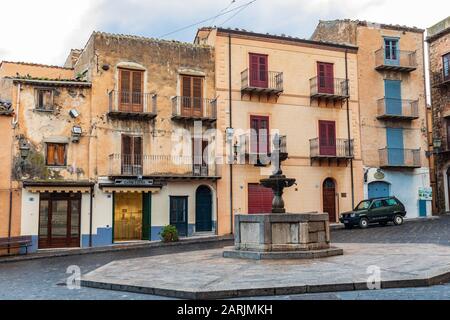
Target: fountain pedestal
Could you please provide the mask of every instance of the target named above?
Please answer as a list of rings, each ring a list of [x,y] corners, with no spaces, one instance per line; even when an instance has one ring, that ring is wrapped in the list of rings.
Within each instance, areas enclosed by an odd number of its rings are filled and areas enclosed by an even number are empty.
[[[330,247],[330,235],[329,218],[327,214],[311,213],[305,214],[267,214],[245,215],[236,215],[235,220],[235,246],[233,250],[228,250],[224,252],[224,258],[239,258],[260,260],[263,259],[309,259],[329,257],[343,254],[343,250]]]

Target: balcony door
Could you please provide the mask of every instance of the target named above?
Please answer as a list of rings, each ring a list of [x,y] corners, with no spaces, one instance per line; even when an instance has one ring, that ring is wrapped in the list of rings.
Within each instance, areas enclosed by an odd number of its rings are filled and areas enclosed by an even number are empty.
[[[270,144],[269,131],[269,117],[265,116],[251,116],[250,119],[251,125],[250,148],[252,154],[268,154],[270,151],[269,142]]]
[[[401,81],[397,80],[385,80],[385,93],[386,113],[389,115],[402,115],[402,106]]]
[[[193,175],[196,176],[208,176],[208,151],[207,149],[209,144],[208,140],[198,139],[193,139]]]
[[[321,93],[330,94],[334,94],[334,65],[331,63],[318,62],[317,64],[318,86],[318,92]]]
[[[124,69],[119,69],[119,111],[124,112],[134,112],[136,113],[143,112],[143,78],[144,73],[143,71]]]
[[[143,148],[142,137],[138,136],[122,135],[122,150],[121,161],[122,175],[138,176],[143,175]]]
[[[392,65],[396,66],[400,64],[399,53],[399,49],[398,39],[386,39],[388,38],[384,39],[385,60],[385,64],[388,65]]]
[[[182,76],[182,86],[181,109],[182,116],[202,118],[203,114],[203,102],[204,104],[203,96],[203,77],[191,76]]]
[[[256,88],[268,88],[268,55],[249,53],[250,64],[249,62],[250,68],[249,67],[250,76],[250,86]]]
[[[400,166],[404,164],[404,146],[403,133],[403,129],[399,128],[387,128],[387,139],[388,157],[389,165]]]
[[[334,121],[319,121],[319,137],[320,155],[325,156],[336,156],[337,152],[336,147],[336,125]]]

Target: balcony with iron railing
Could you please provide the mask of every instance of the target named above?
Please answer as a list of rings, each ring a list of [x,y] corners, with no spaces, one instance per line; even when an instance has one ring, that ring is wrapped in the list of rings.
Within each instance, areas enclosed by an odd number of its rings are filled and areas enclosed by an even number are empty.
[[[280,143],[279,147],[280,153],[280,158],[283,158],[283,155],[287,155],[287,136],[283,135],[279,135],[258,134],[255,132],[250,133],[246,133],[238,137],[238,142],[235,147],[239,163],[247,163],[259,166],[265,166],[271,163],[272,150],[276,150],[274,143],[274,138],[277,136],[280,138]]]
[[[407,72],[411,72],[416,70],[418,66],[417,59],[417,55],[415,51],[410,51],[394,50],[393,52],[389,52],[390,57],[388,57],[385,48],[381,48],[375,52],[375,69],[379,71],[390,71]]]
[[[408,120],[406,121],[414,120],[419,118],[419,100],[407,100],[387,98],[383,98],[378,100],[378,114],[377,119],[382,120]]]
[[[421,168],[421,149],[412,149],[390,148],[385,148],[380,150],[379,149],[380,164],[380,168]]]
[[[157,115],[157,95],[152,93],[118,91],[114,91],[109,92],[109,110],[108,114],[109,118],[122,119],[149,120],[154,119]]]
[[[445,70],[441,69],[440,72],[434,73],[432,75],[432,80],[431,78],[432,86],[436,88],[441,87],[450,86],[450,70],[449,70],[445,72],[443,71]]]
[[[191,97],[176,96],[172,98],[172,120],[184,120],[214,122],[217,120],[217,99],[211,99]]]
[[[311,161],[318,160],[320,161],[325,160],[329,162],[336,160],[339,164],[341,160],[347,161],[354,158],[354,140],[342,139],[337,139],[332,143],[327,142],[326,144],[321,142],[320,138],[310,139],[310,155]]]
[[[243,94],[258,95],[273,95],[278,96],[284,91],[283,84],[283,72],[267,71],[262,73],[258,70],[254,70],[246,69],[241,74],[241,91]]]
[[[336,101],[341,101],[349,98],[349,87],[348,82],[346,79],[327,77],[322,77],[318,76],[310,79],[310,90],[311,98],[316,99],[322,99]]]
[[[197,157],[189,156],[148,155],[134,154],[135,155],[119,154],[111,154],[109,157],[109,177],[128,177],[165,178],[192,179],[217,179],[216,163],[211,164],[205,163],[201,156]]]

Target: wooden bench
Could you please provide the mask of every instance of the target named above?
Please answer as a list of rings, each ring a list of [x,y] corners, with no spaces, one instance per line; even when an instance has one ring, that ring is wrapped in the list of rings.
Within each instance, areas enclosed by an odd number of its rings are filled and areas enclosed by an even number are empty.
[[[28,247],[32,246],[32,237],[30,236],[17,236],[19,237],[1,238],[0,239],[0,249],[24,248],[26,249],[26,254],[28,254]]]

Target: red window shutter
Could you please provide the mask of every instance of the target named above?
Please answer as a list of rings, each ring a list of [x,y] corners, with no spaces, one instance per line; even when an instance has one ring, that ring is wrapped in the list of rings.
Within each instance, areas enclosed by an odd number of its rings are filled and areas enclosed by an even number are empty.
[[[259,79],[261,86],[261,87],[266,88],[268,87],[268,60],[267,56],[260,56],[259,59]]]
[[[319,121],[319,137],[320,155],[336,156],[336,130],[334,121]]]
[[[318,84],[318,89],[319,93],[323,93],[334,94],[334,65],[330,63],[317,62]]]
[[[268,88],[268,56],[259,54],[250,54],[249,57],[250,63],[249,61],[250,69],[249,67],[250,79],[250,86],[254,87],[263,88]]]
[[[255,87],[257,87],[259,84],[259,74],[258,76],[259,70],[259,65],[258,56],[254,54],[250,54],[250,86]]]
[[[251,132],[250,143],[251,149],[250,149],[252,153],[258,153],[264,154],[270,152],[269,125],[269,118],[265,116],[250,116],[251,128]]]

